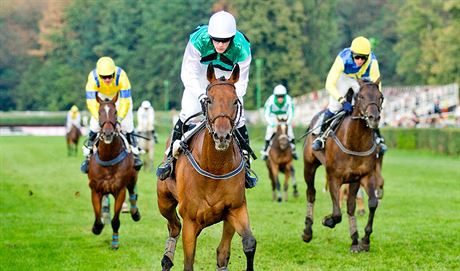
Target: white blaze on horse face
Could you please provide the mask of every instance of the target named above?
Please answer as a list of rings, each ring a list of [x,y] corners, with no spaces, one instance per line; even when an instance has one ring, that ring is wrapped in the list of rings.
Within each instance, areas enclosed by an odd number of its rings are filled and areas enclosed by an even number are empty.
[[[107,105],[105,105],[104,109],[106,113],[108,119],[109,115],[110,107]]]

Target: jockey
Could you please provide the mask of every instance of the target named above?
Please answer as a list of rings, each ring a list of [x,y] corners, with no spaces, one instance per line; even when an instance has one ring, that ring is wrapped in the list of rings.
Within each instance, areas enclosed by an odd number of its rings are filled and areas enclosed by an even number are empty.
[[[89,73],[86,86],[86,99],[87,107],[91,115],[88,139],[86,144],[83,148],[83,152],[87,156],[81,166],[81,171],[88,174],[88,164],[94,143],[95,143],[97,134],[100,130],[98,119],[99,104],[96,100],[96,95],[103,99],[107,98],[111,99],[116,95],[120,96],[116,102],[118,118],[117,124],[121,129],[122,132],[126,133],[128,142],[131,144],[135,160],[135,166],[137,170],[142,166],[143,162],[138,156],[139,151],[136,138],[132,134],[134,129],[132,107],[131,86],[127,75],[125,71],[119,67],[115,66],[113,59],[109,57],[102,57],[97,61],[96,68]]]
[[[179,118],[174,127],[170,147],[167,151],[167,160],[157,168],[157,175],[161,180],[165,179],[170,175],[172,167],[172,146],[175,141],[181,138],[182,134],[182,128],[187,118],[197,113],[202,111],[202,105],[208,99],[206,93],[206,88],[208,84],[206,73],[208,64],[212,64],[215,69],[216,77],[224,76],[227,78],[230,76],[235,65],[238,64],[240,68],[240,72],[239,81],[235,83],[236,93],[243,105],[243,97],[246,93],[251,57],[250,43],[246,36],[236,28],[236,22],[233,15],[225,11],[219,11],[211,16],[208,25],[200,25],[191,33],[184,53],[181,70],[181,78],[184,85],[184,90],[182,100],[182,106]],[[247,146],[242,148],[248,165],[249,165],[249,138],[245,123],[244,109],[239,122],[237,125],[237,131],[243,138]],[[251,176],[246,169],[246,187],[251,188],[255,186],[257,179]]]
[[[75,105],[74,104],[68,112],[67,111],[66,126],[66,133],[69,133],[72,127],[72,125],[74,125],[79,129],[81,129],[81,115],[77,106]]]
[[[327,128],[329,124],[328,120],[334,116],[341,108],[348,113],[352,112],[352,105],[344,97],[351,87],[355,95],[359,90],[359,84],[355,78],[369,79],[374,82],[380,77],[379,65],[376,57],[372,51],[370,41],[364,37],[360,36],[352,40],[351,47],[343,49],[336,58],[328,74],[325,87],[330,95],[328,108],[325,111],[319,118],[317,127],[321,126],[319,136],[312,142],[312,149],[316,151],[323,149],[325,140],[324,136],[324,132]],[[376,129],[377,138],[376,140],[385,151],[386,147],[383,143],[383,137],[380,136],[380,132]],[[381,83],[379,89],[381,92]]]
[[[154,127],[155,117],[155,113],[154,109],[149,101],[145,100],[144,100],[138,110],[137,113],[138,128],[136,129],[140,132],[144,132],[147,133],[152,136],[156,144],[158,142]]]
[[[287,94],[286,88],[282,85],[277,85],[274,89],[273,94],[269,97],[265,103],[264,110],[265,114],[265,120],[267,121],[268,125],[266,129],[265,142],[265,146],[262,152],[262,159],[267,161],[268,155],[267,150],[271,140],[276,131],[277,122],[279,117],[285,118],[288,126],[288,135],[291,145],[293,158],[296,160],[298,159],[295,150],[295,140],[292,126],[291,124],[294,112],[294,104],[291,96]]]

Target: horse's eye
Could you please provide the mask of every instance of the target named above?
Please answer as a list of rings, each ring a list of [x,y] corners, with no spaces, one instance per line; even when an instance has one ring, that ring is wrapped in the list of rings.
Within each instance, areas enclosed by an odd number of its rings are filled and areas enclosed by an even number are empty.
[[[365,98],[364,97],[363,95],[358,95],[358,99],[360,100]]]
[[[238,100],[235,100],[233,104],[235,106],[237,106],[238,102]]]

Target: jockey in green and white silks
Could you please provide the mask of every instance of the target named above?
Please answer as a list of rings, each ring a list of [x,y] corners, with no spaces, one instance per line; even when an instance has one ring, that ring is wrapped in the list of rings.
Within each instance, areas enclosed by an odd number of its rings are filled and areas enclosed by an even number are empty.
[[[294,112],[294,103],[292,98],[287,93],[287,89],[282,85],[277,85],[274,89],[273,93],[266,101],[264,107],[264,113],[265,119],[268,124],[266,129],[265,142],[265,147],[262,152],[262,159],[266,160],[268,156],[267,151],[268,147],[270,144],[271,139],[274,135],[276,133],[278,121],[280,119],[286,120],[288,131],[287,131],[289,139],[290,140],[294,159],[297,159],[297,156],[295,152],[295,146],[293,129],[291,123],[293,118]]]
[[[207,100],[206,89],[209,83],[206,76],[208,64],[212,64],[217,78],[222,77],[229,78],[235,65],[238,64],[240,69],[239,80],[235,83],[236,93],[243,107],[243,97],[246,93],[249,77],[249,71],[251,60],[251,54],[250,43],[247,37],[241,32],[237,30],[235,18],[229,13],[225,11],[219,11],[211,16],[208,25],[200,25],[191,33],[184,54],[181,69],[181,77],[184,87],[179,118],[174,127],[172,136],[171,145],[166,151],[167,157],[166,161],[157,168],[157,175],[161,181],[170,175],[172,167],[171,166],[173,147],[174,141],[179,140],[182,135],[182,127],[187,119],[191,116],[202,111],[202,103]],[[249,147],[249,138],[245,124],[244,108],[236,125],[237,131],[244,139]],[[246,174],[246,187],[255,187],[256,179]],[[250,152],[243,148],[243,152]]]

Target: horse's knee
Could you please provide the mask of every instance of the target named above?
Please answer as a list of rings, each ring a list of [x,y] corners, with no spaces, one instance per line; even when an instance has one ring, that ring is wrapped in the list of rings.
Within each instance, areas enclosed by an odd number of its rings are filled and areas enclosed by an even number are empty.
[[[376,209],[378,205],[378,199],[376,197],[372,197],[369,199],[368,206],[370,210],[372,210]]]
[[[256,239],[251,235],[249,236],[243,237],[242,241],[244,253],[247,255],[254,255],[254,254],[256,250]]]

